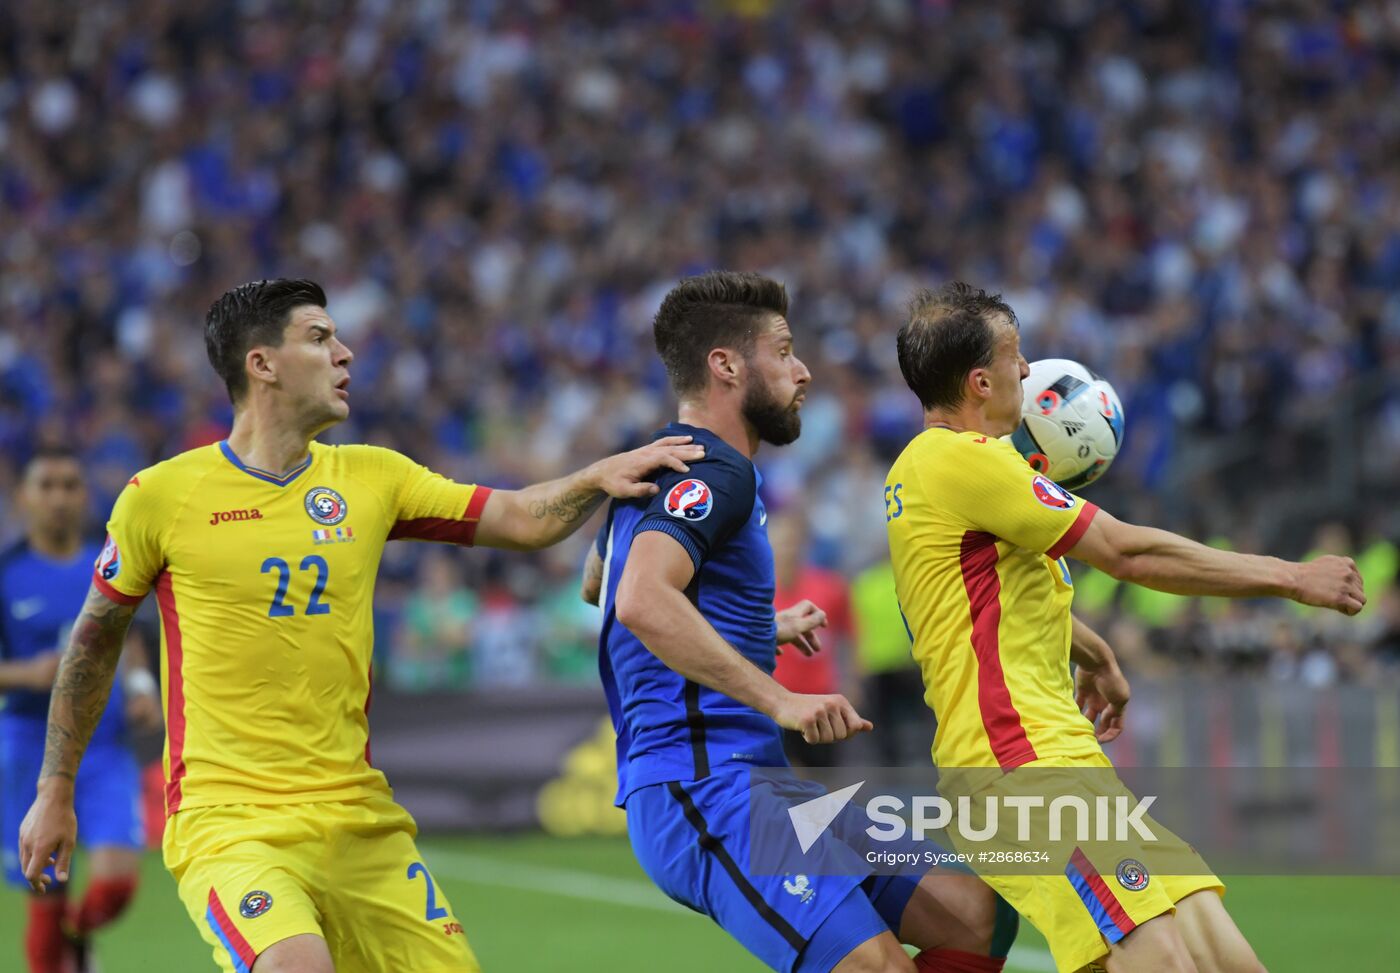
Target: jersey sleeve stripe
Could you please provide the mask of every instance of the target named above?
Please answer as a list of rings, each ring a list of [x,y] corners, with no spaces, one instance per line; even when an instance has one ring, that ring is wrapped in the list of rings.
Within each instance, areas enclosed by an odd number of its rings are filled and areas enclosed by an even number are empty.
[[[236,973],[250,973],[257,959],[257,954],[229,917],[214,889],[211,885],[206,913],[206,920],[216,936],[228,952]]]
[[[182,799],[182,790],[186,769],[183,754],[186,736],[182,635],[179,616],[175,601],[171,576],[167,570],[158,575],[156,589],[164,636],[167,661],[166,672],[166,702],[167,742],[169,766],[165,790],[167,817],[178,812]]]
[[[634,536],[648,530],[655,530],[673,538],[684,548],[692,560],[696,570],[699,570],[703,557],[699,547],[692,536],[683,526],[668,519],[664,516],[653,515],[642,521],[636,529]]]
[[[1046,552],[1049,557],[1057,559],[1065,555],[1082,537],[1087,530],[1099,509],[1096,505],[1085,501],[1083,507],[1073,523],[1063,536]]]
[[[1036,753],[1028,738],[1008,688],[1000,659],[999,630],[1001,618],[1000,583],[997,571],[998,554],[995,537],[985,532],[969,531],[963,535],[960,554],[962,575],[969,602],[972,625],[971,640],[977,663],[978,702],[984,728],[993,754],[1003,770],[1010,770],[1036,758]]]
[[[388,535],[388,539],[414,539],[458,544],[468,546],[473,544],[476,531],[484,506],[492,491],[486,487],[476,486],[461,518],[418,518],[396,522]]]
[[[95,568],[92,580],[93,585],[107,598],[115,603],[126,606],[134,606],[140,604],[145,596],[138,596],[128,595],[118,590],[102,577]]]
[[[1080,849],[1076,847],[1064,872],[1108,943],[1115,944],[1135,928],[1136,924],[1123,908],[1093,865]]]

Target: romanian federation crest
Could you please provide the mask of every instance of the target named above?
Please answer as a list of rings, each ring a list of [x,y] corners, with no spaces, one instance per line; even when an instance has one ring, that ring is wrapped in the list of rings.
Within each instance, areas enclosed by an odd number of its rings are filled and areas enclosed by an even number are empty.
[[[247,919],[254,919],[266,913],[272,906],[273,900],[269,893],[259,890],[248,892],[241,900],[239,906],[240,915]]]
[[[314,522],[324,526],[334,526],[345,520],[348,510],[345,500],[338,492],[328,487],[314,487],[305,495],[305,510]]]
[[[1119,862],[1116,869],[1116,877],[1120,885],[1126,890],[1134,892],[1140,891],[1146,888],[1149,882],[1149,874],[1144,864],[1136,859],[1128,858]]]

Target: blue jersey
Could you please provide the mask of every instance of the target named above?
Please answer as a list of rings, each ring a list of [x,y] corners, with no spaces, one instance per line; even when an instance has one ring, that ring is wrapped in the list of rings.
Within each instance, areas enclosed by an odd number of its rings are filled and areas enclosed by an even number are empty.
[[[691,435],[707,452],[686,474],[667,470],[655,480],[661,489],[655,497],[612,501],[597,544],[604,566],[602,591],[603,623],[600,639],[600,671],[618,740],[619,805],[637,788],[662,782],[699,780],[728,765],[786,766],[780,728],[771,718],[724,695],[692,682],[667,667],[616,619],[615,596],[635,535],[653,529],[674,537],[692,558],[696,571],[686,593],[702,615],[735,650],[768,674],[775,666],[776,632],[773,603],[775,584],[773,558],[766,531],[766,513],[757,493],[761,478],[750,460],[707,430],[673,422],[657,436]]]
[[[65,648],[69,630],[82,610],[100,547],[96,544],[84,546],[78,554],[66,561],[55,561],[34,551],[23,540],[0,554],[0,659],[18,660]],[[6,694],[0,717],[8,730],[36,734],[41,742],[47,721],[49,698],[48,692],[15,691]],[[119,679],[114,682],[109,703],[92,737],[93,746],[123,740],[125,728],[123,696]]]

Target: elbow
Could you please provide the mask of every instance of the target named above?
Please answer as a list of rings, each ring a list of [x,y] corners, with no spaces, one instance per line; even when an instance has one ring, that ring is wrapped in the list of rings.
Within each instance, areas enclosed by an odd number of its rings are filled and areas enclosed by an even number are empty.
[[[625,576],[615,596],[614,607],[617,621],[645,642],[653,617],[653,608],[657,600],[645,590],[645,586]]]

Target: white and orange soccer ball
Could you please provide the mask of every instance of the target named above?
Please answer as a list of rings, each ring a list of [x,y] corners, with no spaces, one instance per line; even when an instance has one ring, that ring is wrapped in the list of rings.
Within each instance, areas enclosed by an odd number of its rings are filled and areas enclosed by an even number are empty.
[[[1068,490],[1078,490],[1097,480],[1108,468],[1123,444],[1124,416],[1119,397],[1109,382],[1079,363],[1065,359],[1043,359],[1030,364],[1030,373],[1023,383],[1024,392],[1022,422],[1009,439],[1031,466]]]

